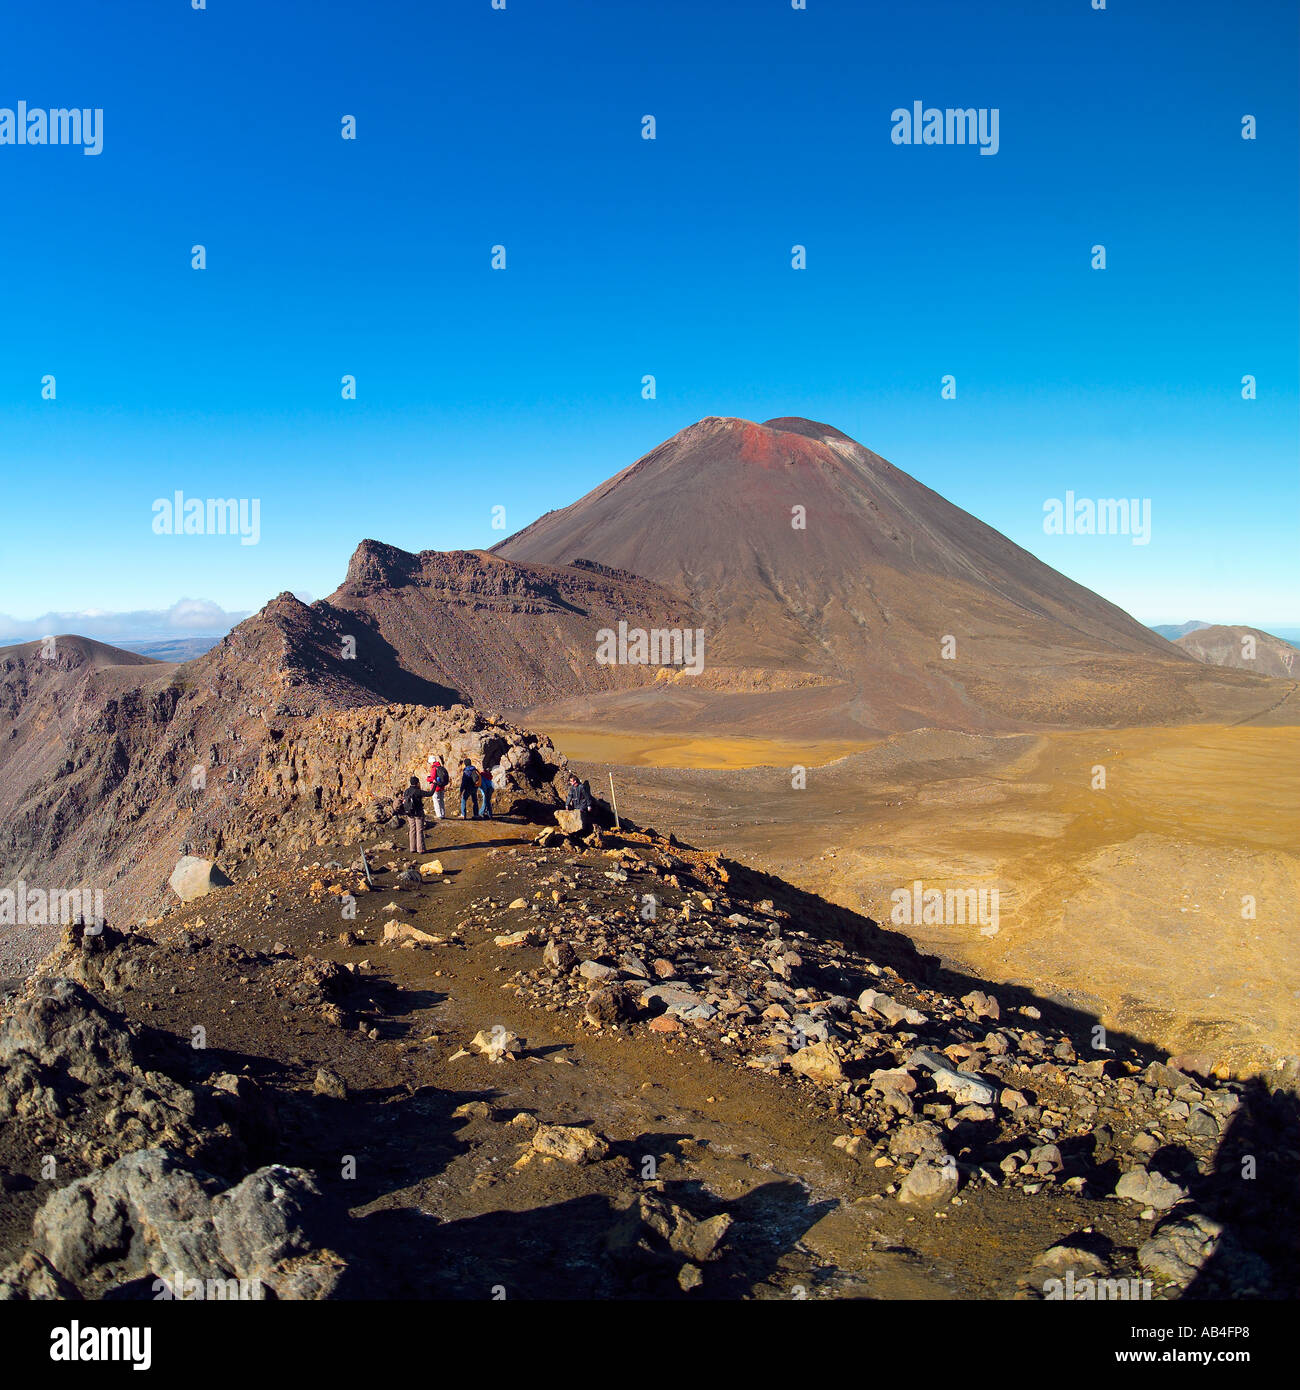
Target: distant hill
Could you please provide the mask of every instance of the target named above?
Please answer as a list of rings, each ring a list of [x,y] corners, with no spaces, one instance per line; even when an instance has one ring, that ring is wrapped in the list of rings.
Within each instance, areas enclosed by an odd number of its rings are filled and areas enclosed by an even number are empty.
[[[1179,625],[1167,624],[1153,625],[1151,630],[1172,641],[1196,631],[1209,627],[1210,624],[1196,620],[1192,620]]]
[[[35,640],[28,640],[6,647],[0,646],[0,657],[21,653],[25,658],[44,661],[48,671],[73,672],[84,672],[108,667],[150,665],[157,659],[144,653],[75,634],[63,634]]]
[[[164,662],[183,663],[196,658],[209,650],[221,640],[221,633],[202,636],[129,640],[121,640],[116,644],[119,648],[151,657]]]
[[[1246,626],[1215,625],[1203,627],[1178,639],[1175,644],[1199,660],[1211,665],[1253,671],[1266,675],[1287,679],[1300,678],[1300,653],[1294,645],[1260,629]]]

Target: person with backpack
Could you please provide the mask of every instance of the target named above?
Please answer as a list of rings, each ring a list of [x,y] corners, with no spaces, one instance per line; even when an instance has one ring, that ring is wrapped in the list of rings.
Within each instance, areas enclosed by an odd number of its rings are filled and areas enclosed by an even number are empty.
[[[578,810],[581,797],[581,786],[576,774],[570,773],[566,790],[565,810]]]
[[[435,818],[441,820],[445,815],[444,793],[449,783],[449,775],[446,767],[437,755],[430,755],[429,762],[428,780],[433,802]]]
[[[471,818],[478,819],[477,802],[480,779],[478,772],[469,760],[465,759],[462,763],[460,782],[460,817],[466,819],[466,808],[468,803]]]
[[[398,803],[399,813],[407,819],[409,851],[412,855],[425,853],[423,803],[424,799],[432,794],[421,789],[418,776],[411,776],[409,785],[399,794]]]
[[[494,789],[494,784],[490,770],[485,765],[481,773],[479,787],[479,815],[485,819],[492,819],[492,797]]]

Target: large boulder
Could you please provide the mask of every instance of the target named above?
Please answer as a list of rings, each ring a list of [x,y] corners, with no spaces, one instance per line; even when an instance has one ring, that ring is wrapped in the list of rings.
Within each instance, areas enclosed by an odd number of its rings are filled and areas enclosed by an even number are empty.
[[[27,994],[14,1004],[0,1022],[0,1067],[13,1067],[24,1055],[43,1067],[63,1070],[76,1080],[87,1083],[99,1081],[105,1070],[130,1073],[134,1063],[130,1040],[121,1018],[102,1007],[92,994],[71,979],[41,977],[33,982]]]
[[[207,895],[212,889],[229,885],[231,881],[212,860],[186,855],[177,862],[169,881],[169,885],[182,901],[186,903]]]
[[[790,1056],[789,1061],[793,1070],[820,1084],[830,1086],[837,1085],[844,1080],[845,1075],[841,1061],[835,1049],[827,1042],[814,1042],[803,1047]]]
[[[22,1143],[49,1143],[38,1137],[51,1120],[59,1123],[59,1149],[95,1166],[146,1147],[167,1148],[225,1173],[243,1164],[248,1148],[263,1145],[276,1128],[275,1110],[253,1079],[224,1074],[197,1085],[189,1077],[190,1060],[180,1046],[138,1039],[133,1025],[74,980],[40,974],[0,1020],[0,1121],[27,1128]]]
[[[648,1004],[659,1001],[667,1013],[686,1021],[707,1021],[718,1013],[717,1007],[706,1000],[687,985],[678,983],[651,986],[641,994],[642,1002]]]
[[[262,1168],[222,1192],[218,1180],[164,1149],[142,1149],[122,1157],[110,1167],[58,1189],[39,1209],[33,1223],[31,1250],[37,1258],[0,1271],[0,1289],[8,1298],[44,1298],[72,1286],[86,1297],[101,1297],[115,1289],[146,1280],[155,1297],[317,1299],[331,1296],[346,1266],[341,1257],[322,1243],[325,1204],[310,1173],[278,1165]]]
[[[904,1205],[936,1205],[950,1200],[958,1192],[959,1178],[956,1163],[950,1158],[940,1161],[924,1156],[917,1161],[904,1180],[898,1193],[898,1201]]]
[[[586,1127],[542,1124],[536,1129],[530,1139],[533,1151],[545,1157],[562,1160],[576,1165],[582,1165],[602,1159],[609,1153],[609,1147],[605,1140]]]
[[[1122,1174],[1115,1188],[1116,1196],[1159,1211],[1169,1210],[1188,1195],[1186,1191],[1156,1171],[1138,1166]]]
[[[636,1005],[631,993],[621,984],[611,983],[599,986],[589,994],[585,1009],[585,1016],[592,1023],[599,1026],[614,1026],[635,1017]]]
[[[1272,1274],[1266,1262],[1255,1252],[1244,1247],[1229,1228],[1205,1213],[1192,1211],[1167,1217],[1138,1249],[1137,1258],[1142,1269],[1160,1283],[1184,1290],[1195,1281],[1209,1296],[1238,1298],[1275,1296]]]

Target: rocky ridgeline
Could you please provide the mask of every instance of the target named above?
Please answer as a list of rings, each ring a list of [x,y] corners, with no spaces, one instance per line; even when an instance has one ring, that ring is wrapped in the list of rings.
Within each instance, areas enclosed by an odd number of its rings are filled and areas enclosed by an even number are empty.
[[[178,1037],[145,1024],[177,989],[193,990],[202,1017],[236,998],[290,1021],[280,1045],[292,1050],[307,1015],[327,1026],[326,1059],[348,1039],[382,1050],[386,1016],[403,1006],[382,965],[389,953],[421,952],[412,980],[448,975],[458,954],[499,962],[505,989],[538,1014],[566,1014],[581,1030],[796,1088],[816,1119],[825,1158],[859,1199],[930,1220],[996,1200],[999,1221],[1017,1221],[1017,1204],[1041,1204],[1056,1235],[1021,1278],[1020,1296],[1041,1297],[1052,1279],[1149,1279],[1157,1295],[1269,1296],[1290,1276],[1286,1219],[1297,1154],[1293,1089],[1198,1075],[1040,1012],[1026,994],[956,980],[898,938],[774,879],[648,831],[578,838],[552,827],[521,847],[485,851],[511,892],[467,898],[440,933],[422,930],[418,913],[448,884],[436,859],[414,868],[384,842],[367,846],[378,889],[394,899],[339,939],[365,955],[342,963],[300,954],[268,934],[302,912],[323,925],[326,897],[362,889],[363,863],[302,862],[204,903],[205,915],[130,933],[73,931],[0,1020],[0,1168],[8,1200],[31,1214],[30,1235],[9,1242],[25,1252],[0,1273],[0,1299],[155,1295],[159,1279],[193,1298],[214,1283],[259,1297],[326,1298],[377,1287],[357,1221],[322,1196],[319,1175],[275,1162],[289,1134],[297,1157],[365,1100],[342,1078],[347,1066],[283,1056],[274,1082],[213,1070]],[[693,1211],[633,1178],[624,1136],[469,1100],[450,1116],[507,1130],[522,1152],[511,1167],[578,1169],[618,1189],[600,1256],[629,1289],[652,1267],[689,1292],[757,1236],[709,1206]],[[376,711],[360,711],[336,730],[338,762],[352,771],[383,736],[390,767],[421,754],[434,727],[448,753],[502,736],[499,725],[466,712],[410,729]],[[485,1020],[449,1043],[448,1066],[476,1056],[503,1068],[532,1055],[528,1037]],[[268,766],[268,788],[312,785],[330,762]],[[516,743],[521,795],[554,765],[526,737]],[[59,1185],[37,1206],[32,1156],[59,1155]],[[340,807],[373,788],[363,782],[338,788]],[[447,1278],[434,1263],[422,1273],[426,1290]]]
[[[832,1143],[859,1164],[891,1170],[886,1195],[918,1209],[965,1202],[983,1190],[1012,1189],[1031,1197],[1113,1198],[1152,1227],[1128,1273],[1177,1293],[1202,1276],[1224,1295],[1267,1295],[1272,1281],[1267,1263],[1244,1248],[1235,1231],[1255,1231],[1266,1247],[1272,1216],[1270,1195],[1300,1161],[1295,1124],[1295,1065],[1265,1085],[1200,1076],[1116,1042],[1114,1051],[1045,1022],[1031,1003],[1006,1009],[982,988],[956,997],[871,958],[859,947],[801,927],[797,910],[733,890],[733,875],[751,876],[719,857],[649,840],[604,851],[607,867],[595,871],[544,849],[538,857],[539,889],[531,901],[480,902],[460,931],[489,930],[502,953],[529,956],[512,977],[516,993],[544,1010],[572,1010],[592,1029],[621,1029],[702,1047],[717,1062],[801,1078],[825,1092],[842,1125]],[[1027,1290],[1070,1268],[1080,1278],[1116,1272],[1086,1229],[1047,1253]],[[1243,1179],[1251,1160],[1269,1172]],[[625,905],[610,911],[610,887]]]
[[[413,705],[388,705],[328,712],[271,731],[235,807],[216,806],[208,819],[198,803],[186,853],[219,861],[231,872],[240,864],[265,862],[276,855],[303,852],[326,843],[356,845],[370,828],[393,817],[393,794],[426,768],[431,753],[442,757],[454,782],[446,791],[449,806],[457,795],[456,779],[462,757],[499,772],[493,803],[498,813],[546,820],[561,803],[568,762],[547,737],[528,732],[461,704],[444,709]]]
[[[48,661],[33,643],[0,659],[0,706],[11,725],[0,745],[0,880],[64,887],[88,883],[103,892],[113,920],[155,910],[163,902],[169,875],[180,854],[237,850],[251,855],[283,830],[301,844],[347,817],[358,821],[370,814],[369,793],[387,794],[423,765],[429,751],[497,758],[508,768],[503,802],[554,801],[546,785],[563,763],[548,742],[452,703],[459,692],[408,672],[359,615],[282,594],[199,659],[178,667],[146,661],[79,638],[64,638]],[[0,976],[23,974],[53,945],[53,935],[37,932],[22,950],[0,940]],[[476,628],[464,660],[480,657],[485,635]]]

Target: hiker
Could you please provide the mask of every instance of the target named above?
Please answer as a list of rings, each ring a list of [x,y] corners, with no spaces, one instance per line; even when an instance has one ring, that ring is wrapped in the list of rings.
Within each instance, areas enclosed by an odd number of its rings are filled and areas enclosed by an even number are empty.
[[[429,758],[428,782],[432,796],[435,818],[441,820],[445,815],[444,793],[449,783],[449,775],[446,767],[438,756],[431,754]]]
[[[479,774],[470,760],[466,759],[462,763],[460,782],[460,817],[465,820],[467,802],[471,813],[468,818],[478,819],[477,801],[480,779]]]
[[[399,813],[406,817],[408,829],[409,853],[414,854],[425,853],[423,800],[431,794],[420,787],[419,778],[413,775],[408,785],[400,795],[398,803]]]
[[[481,773],[479,787],[479,813],[481,817],[488,820],[492,819],[492,797],[494,789],[494,784],[491,772],[485,765]]]
[[[596,804],[588,782],[584,780],[580,782],[576,775],[571,772],[566,793],[565,810],[580,812],[581,824],[585,831],[592,825]]]

